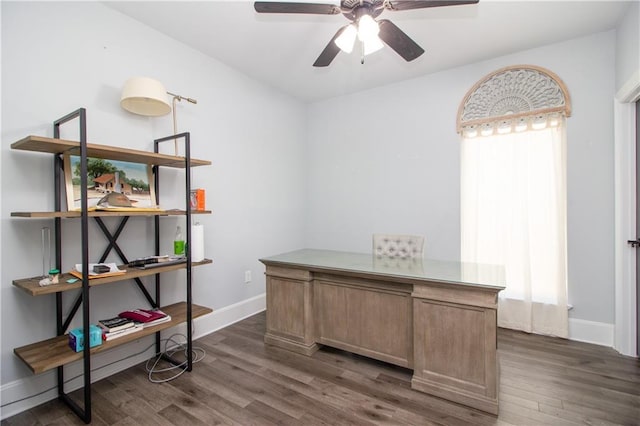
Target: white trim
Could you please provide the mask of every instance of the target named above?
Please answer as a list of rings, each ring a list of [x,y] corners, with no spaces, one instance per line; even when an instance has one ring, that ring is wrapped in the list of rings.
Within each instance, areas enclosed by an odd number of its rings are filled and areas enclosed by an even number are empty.
[[[0,386],[0,400],[3,404],[11,404],[0,409],[0,416],[2,420],[39,405],[57,397],[56,382],[56,375],[54,370],[41,374],[17,380]],[[152,357],[154,352],[152,335],[138,340],[92,357],[92,381],[94,382],[141,363]],[[264,310],[266,306],[266,294],[262,294],[215,311],[211,314],[198,318],[194,322],[194,339],[204,336]],[[71,377],[80,376],[82,371],[81,361],[65,366],[65,377]],[[83,383],[80,377],[69,382],[66,386],[67,392],[80,388]],[[171,332],[184,333],[185,329],[183,325],[170,329],[170,333],[165,332],[162,337],[169,337]],[[40,395],[29,397],[50,388],[50,390]],[[26,398],[20,402],[10,403],[22,399]],[[198,333],[197,330],[207,330]]]
[[[263,311],[266,309],[266,293],[261,294],[226,307],[216,310],[211,314],[200,318],[197,327],[208,331],[198,334],[194,333],[194,338],[202,337],[233,324],[246,318]]]
[[[34,395],[38,393],[43,389],[47,389],[55,386],[53,373],[45,373],[30,379],[21,379],[2,385],[0,389],[1,400],[3,404],[7,401],[16,401],[24,397],[24,395]],[[14,403],[4,408],[0,408],[0,419],[3,420],[40,404],[56,398],[57,394],[55,388],[40,395],[32,397],[23,401]]]
[[[616,98],[619,102],[624,103],[629,103],[636,102],[640,97],[640,69],[638,69],[620,89],[616,94]]]
[[[569,339],[572,340],[590,343],[609,347],[613,347],[614,333],[614,325],[610,324],[590,321],[572,318],[569,318]]]
[[[636,250],[628,245],[627,240],[632,239],[636,236],[636,177],[635,118],[635,104],[614,101],[614,134],[615,206],[615,243],[614,247],[615,261],[615,321],[614,348],[621,353],[628,356],[636,356],[636,257]]]

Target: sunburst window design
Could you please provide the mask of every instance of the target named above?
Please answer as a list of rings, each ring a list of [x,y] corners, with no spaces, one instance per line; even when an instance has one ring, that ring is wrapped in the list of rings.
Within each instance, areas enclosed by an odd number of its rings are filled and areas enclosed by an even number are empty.
[[[571,115],[570,98],[565,85],[559,77],[550,71],[540,67],[529,65],[518,65],[500,69],[483,78],[467,92],[458,110],[457,132],[466,137],[523,131],[557,125],[562,117],[567,117]]]

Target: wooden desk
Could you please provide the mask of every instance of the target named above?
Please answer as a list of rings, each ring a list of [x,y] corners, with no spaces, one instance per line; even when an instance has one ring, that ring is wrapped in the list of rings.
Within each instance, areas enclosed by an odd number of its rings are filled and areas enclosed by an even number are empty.
[[[497,327],[497,295],[504,287],[504,273],[502,267],[418,259],[401,259],[379,258],[370,254],[304,249],[259,260],[266,265],[267,319],[266,343],[310,356],[319,348],[319,344],[335,347],[408,368],[413,369],[412,388],[494,414],[498,414]]]

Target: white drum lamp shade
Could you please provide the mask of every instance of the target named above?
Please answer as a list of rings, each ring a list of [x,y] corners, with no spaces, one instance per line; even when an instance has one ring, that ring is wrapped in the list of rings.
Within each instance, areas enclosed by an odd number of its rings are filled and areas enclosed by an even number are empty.
[[[129,79],[125,84],[122,91],[121,102],[121,107],[130,112],[141,115],[148,116],[159,116],[167,114],[171,111],[171,106],[167,99],[167,93],[162,83],[154,79],[146,77],[135,77]]]

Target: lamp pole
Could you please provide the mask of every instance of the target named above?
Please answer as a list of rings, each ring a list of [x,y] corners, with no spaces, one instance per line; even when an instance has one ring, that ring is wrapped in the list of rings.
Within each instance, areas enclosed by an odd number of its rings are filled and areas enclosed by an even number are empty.
[[[170,92],[166,92],[173,97],[172,102],[173,127],[174,137],[177,133],[177,128],[176,107],[176,102],[182,101],[183,99],[193,104],[197,104],[197,100],[172,93]],[[174,139],[175,155],[178,156],[178,143],[177,139]]]

